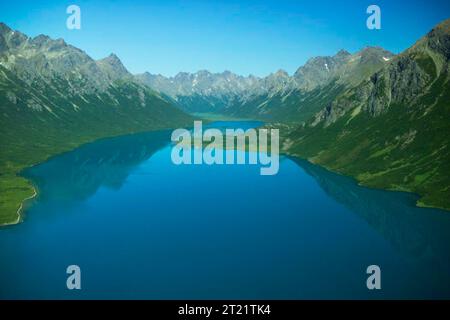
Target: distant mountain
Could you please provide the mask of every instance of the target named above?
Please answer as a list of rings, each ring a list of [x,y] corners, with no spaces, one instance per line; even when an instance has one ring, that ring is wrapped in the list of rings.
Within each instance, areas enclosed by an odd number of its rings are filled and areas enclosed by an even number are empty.
[[[326,84],[333,80],[337,80],[338,83],[351,84],[357,84],[370,75],[382,67],[393,57],[392,53],[379,47],[367,47],[352,55],[344,50],[339,51],[335,56],[329,56],[312,58],[303,66],[298,69],[294,75],[294,77],[299,85],[299,88],[305,91],[310,91]]]
[[[136,76],[138,80],[161,93],[170,97],[184,110],[190,112],[221,112],[229,106],[245,98],[249,91],[263,90],[259,85],[260,78],[252,76],[247,77],[239,76],[228,71],[221,73],[211,73],[205,70],[194,73],[179,72],[176,76],[168,78],[161,75],[153,75],[147,72]]]
[[[133,76],[124,66],[118,57],[114,54],[110,54],[109,56],[103,59],[96,61],[97,65],[103,73],[107,75],[110,80],[115,81],[113,80],[123,79],[132,80]]]
[[[182,111],[191,113],[202,112],[265,120],[271,125],[282,126],[283,150],[288,153],[308,159],[332,170],[356,177],[364,185],[419,193],[422,197],[417,204],[450,209],[450,86],[449,82],[450,34],[450,19],[437,26],[413,46],[399,55],[395,55],[379,47],[367,47],[353,54],[342,50],[332,56],[316,57],[309,60],[292,75],[280,70],[265,77],[240,76],[231,72],[213,73],[204,70],[194,73],[180,73],[173,77],[149,74],[131,75],[114,53],[98,61],[94,60],[81,50],[65,43],[62,39],[55,40],[43,35],[31,38],[0,23],[0,133],[2,145],[0,152],[0,224],[17,222],[17,212],[23,200],[34,193],[28,181],[18,176],[20,171],[53,155],[73,148],[83,143],[103,137],[184,125],[193,119]]]
[[[354,176],[364,185],[419,193],[422,197],[417,204],[450,209],[450,84],[449,80],[450,38],[450,19],[438,25],[409,49],[394,57],[386,57],[386,65],[372,74],[359,84],[347,88],[326,104],[309,120],[292,131],[285,143],[284,149],[291,153],[304,157],[333,170]],[[376,60],[378,55],[368,57]]]
[[[225,113],[236,116],[261,119],[269,121],[298,122],[306,121],[345,90],[367,79],[371,74],[385,66],[394,55],[382,48],[368,47],[352,55],[342,50],[333,56],[318,57],[308,60],[306,64],[298,69],[285,85],[281,84],[274,90],[263,93],[256,93],[240,104],[236,104],[227,109]]]
[[[234,74],[228,71],[214,74],[207,71],[200,71],[196,73],[179,73],[175,77],[167,78],[163,76],[146,73],[135,76],[138,80],[152,88],[169,97],[183,109],[188,112],[215,112],[234,116],[261,119],[298,121],[305,120],[326,103],[330,101],[347,86],[357,84],[381,68],[392,58],[393,54],[381,48],[368,47],[353,55],[341,49],[335,56],[318,57],[310,59],[306,64],[298,69],[293,76],[289,76],[283,69],[262,78],[251,76],[245,77]],[[324,87],[327,94],[323,95]]]
[[[319,86],[324,85],[333,78],[339,75],[340,71],[346,63],[347,64],[352,58],[352,55],[348,52],[344,50],[340,50],[335,56],[320,56],[309,59],[305,65],[301,67],[295,72],[294,77],[298,84],[300,89],[306,91],[310,91]]]
[[[61,39],[54,40],[44,35],[31,38],[0,23],[0,133],[2,145],[0,152],[0,224],[16,221],[18,208],[23,199],[33,194],[32,188],[28,181],[17,176],[18,172],[24,168],[44,160],[50,156],[63,151],[69,150],[82,143],[103,137],[142,131],[180,126],[191,122],[191,118],[177,108],[155,91],[135,80],[114,54],[97,62],[79,49],[67,44]]]
[[[246,77],[237,75],[228,71],[221,73],[211,73],[208,71],[203,70],[196,73],[188,73],[182,72],[173,77],[167,78],[161,75],[153,75],[147,72],[136,76],[138,80],[152,88],[172,98],[183,109],[189,112],[210,112],[229,113],[233,112],[233,107],[240,106],[260,96],[269,96],[279,93],[285,93],[297,87],[297,85],[294,78],[289,76],[286,71],[280,70],[266,77],[262,78],[251,75]]]

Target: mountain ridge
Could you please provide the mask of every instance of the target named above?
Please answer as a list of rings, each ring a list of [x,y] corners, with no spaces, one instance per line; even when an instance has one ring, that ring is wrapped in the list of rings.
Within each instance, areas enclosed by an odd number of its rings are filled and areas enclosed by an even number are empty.
[[[286,153],[308,159],[331,170],[352,176],[366,186],[412,192],[421,195],[418,205],[450,209],[450,176],[450,139],[444,134],[449,132],[449,97],[450,20],[446,20],[434,28],[411,47],[397,55],[378,47],[366,47],[354,53],[340,50],[334,56],[312,57],[292,75],[283,70],[276,71],[265,77],[241,76],[228,71],[217,73],[201,70],[195,73],[180,72],[172,78],[148,73],[132,75],[115,54],[96,60],[62,40],[40,35],[32,38],[0,22],[0,92],[0,133],[3,145],[0,155],[0,213],[0,224],[14,222],[21,203],[33,193],[33,186],[18,174],[24,168],[46,159],[52,155],[69,150],[81,144],[98,138],[186,124],[193,119],[179,109],[189,112],[210,112],[238,117],[259,119],[273,123],[279,122],[289,131],[283,132],[283,149]]]
[[[269,117],[279,120],[286,120],[283,114],[295,111],[290,105],[283,103],[289,96],[294,95],[301,99],[306,99],[306,96],[336,80],[336,86],[342,86],[358,83],[389,61],[395,55],[379,47],[367,47],[353,54],[342,49],[333,56],[321,56],[311,58],[291,76],[285,71],[281,69],[265,77],[241,76],[228,71],[220,73],[213,73],[203,70],[193,73],[181,72],[172,77],[165,77],[161,75],[154,75],[148,72],[135,75],[138,80],[159,92],[173,99],[185,112],[215,112],[238,117],[247,117],[252,116],[266,121]],[[286,110],[278,111],[278,107]]]
[[[136,81],[115,55],[96,61],[81,50],[66,43],[61,39],[53,39],[44,35],[39,35],[33,38],[11,29],[4,24],[0,24],[0,106],[0,135],[2,139],[0,155],[0,225],[19,222],[23,200],[33,195],[35,190],[29,181],[20,176],[20,172],[25,168],[45,160],[49,157],[72,149],[82,144],[100,138],[137,132],[183,126],[192,122],[192,118],[171,104],[170,101],[146,86]]]
[[[359,84],[347,89],[326,105],[304,124],[293,129],[285,141],[285,151],[291,154],[306,158],[331,170],[355,177],[364,186],[411,192],[421,195],[416,204],[450,210],[450,124],[448,120],[450,116],[450,19],[447,19],[421,38],[411,47],[393,58],[381,69]]]

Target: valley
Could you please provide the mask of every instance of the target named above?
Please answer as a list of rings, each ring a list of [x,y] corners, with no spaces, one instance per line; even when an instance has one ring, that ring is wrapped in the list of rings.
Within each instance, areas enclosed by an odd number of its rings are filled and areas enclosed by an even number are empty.
[[[57,154],[69,151],[78,146],[101,138],[152,130],[164,129],[184,125],[192,122],[192,118],[172,105],[153,90],[136,82],[114,55],[97,62],[80,50],[65,43],[62,39],[53,40],[45,36],[31,38],[11,29],[4,24],[0,24],[0,134],[2,147],[0,151],[0,225],[19,222],[23,200],[33,195],[35,191],[31,183],[20,175],[21,170],[42,162]]]
[[[176,105],[187,112],[207,110],[234,117],[255,119],[265,121],[269,127],[278,126],[284,142],[283,151],[321,165],[333,171],[354,177],[364,186],[411,192],[421,195],[416,205],[450,210],[450,84],[449,80],[450,38],[450,19],[438,25],[410,48],[397,55],[378,47],[367,47],[354,54],[341,50],[334,56],[312,58],[292,76],[281,70],[264,78],[238,76],[229,72],[214,74],[204,71],[193,74],[181,73],[172,78],[147,73],[137,76],[142,82],[171,97]]]
[[[449,66],[450,52],[450,20],[445,20],[419,40],[410,48],[396,55],[379,47],[366,47],[353,54],[342,50],[331,56],[311,58],[292,75],[280,70],[265,77],[241,76],[228,71],[216,74],[205,70],[193,74],[182,72],[171,78],[147,73],[132,75],[114,53],[101,60],[94,60],[81,50],[68,44],[62,39],[52,39],[44,35],[29,37],[0,22],[0,132],[2,147],[0,151],[0,225],[18,222],[23,200],[34,194],[33,185],[20,174],[23,170],[86,143],[102,138],[140,132],[189,126],[194,118],[219,119],[251,119],[264,121],[267,127],[279,128],[284,153],[303,158],[337,172],[354,177],[364,186],[412,192],[421,196],[416,205],[450,210],[450,102]]]

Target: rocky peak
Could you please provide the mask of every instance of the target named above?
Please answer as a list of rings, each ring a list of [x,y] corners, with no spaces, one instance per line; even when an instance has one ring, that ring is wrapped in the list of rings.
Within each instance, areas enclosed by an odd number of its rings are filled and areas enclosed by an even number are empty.
[[[340,69],[344,64],[348,62],[351,56],[346,51],[342,50],[332,56],[320,56],[309,59],[304,66],[301,67],[295,72],[294,77],[298,84],[300,89],[308,91],[313,89],[328,82],[328,81],[336,76],[336,71]]]
[[[207,78],[211,76],[212,75],[209,71],[205,70],[201,70],[197,72],[193,75],[196,76],[198,78]]]
[[[111,65],[121,65],[122,63],[121,61],[116,54],[112,53],[109,56],[103,59],[102,60],[110,64]]]
[[[97,61],[97,64],[103,72],[107,73],[110,79],[114,80],[125,77],[131,76],[131,75],[125,67],[119,58],[113,53],[112,52],[109,56],[103,59]]]
[[[274,73],[275,76],[281,78],[288,78],[289,76],[289,74],[285,71],[286,70],[280,69]]]
[[[340,50],[336,53],[334,57],[336,58],[343,57],[348,57],[352,55],[347,51],[348,50],[342,49]]]
[[[355,54],[355,55],[360,56],[363,62],[365,61],[376,60],[382,60],[387,61],[392,57],[395,55],[393,53],[386,50],[381,47],[375,46],[367,46]]]
[[[5,24],[0,22],[0,52],[5,51],[10,49],[14,49],[21,46],[21,45],[29,38],[20,32],[12,30],[10,27]]]
[[[174,80],[181,80],[179,81],[187,80],[189,79],[191,74],[190,74],[186,72],[180,72],[175,75]]]
[[[429,36],[431,36],[434,34],[445,34],[449,35],[450,33],[450,18],[448,19],[447,19],[437,25],[429,32]]]
[[[50,38],[49,36],[42,34],[39,35],[31,39],[30,42],[33,45],[40,47],[45,45],[49,43],[51,39]]]
[[[6,23],[0,22],[0,23],[0,34],[6,34],[11,32],[14,31],[5,24]]]
[[[450,19],[447,19],[439,24],[434,28],[425,36],[425,40],[429,48],[435,51],[444,56],[445,59],[448,60],[450,59]]]
[[[345,63],[350,59],[352,55],[347,51],[343,49],[342,49],[338,52],[332,57],[333,59],[336,64],[341,65],[344,63]]]

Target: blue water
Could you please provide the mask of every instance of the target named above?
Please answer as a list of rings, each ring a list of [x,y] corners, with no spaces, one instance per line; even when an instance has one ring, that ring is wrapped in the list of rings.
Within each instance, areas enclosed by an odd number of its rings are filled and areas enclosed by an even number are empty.
[[[221,299],[385,298],[450,298],[450,212],[415,208],[415,195],[369,189],[358,186],[352,179],[335,174],[301,160],[282,157],[278,175],[261,177],[259,165],[174,165],[171,161],[170,130],[101,140],[56,157],[25,172],[39,190],[39,197],[29,204],[23,224],[0,229],[0,298],[74,299],[80,298]],[[80,265],[82,289],[70,291],[66,287],[66,267],[73,264]],[[366,267],[373,264],[381,267],[381,290],[369,291],[366,286]],[[254,126],[254,123],[220,122],[213,126]]]

